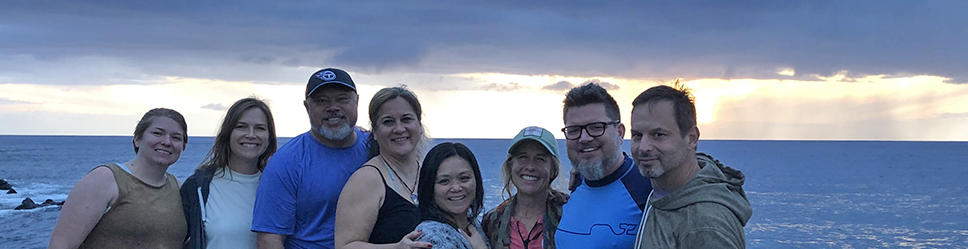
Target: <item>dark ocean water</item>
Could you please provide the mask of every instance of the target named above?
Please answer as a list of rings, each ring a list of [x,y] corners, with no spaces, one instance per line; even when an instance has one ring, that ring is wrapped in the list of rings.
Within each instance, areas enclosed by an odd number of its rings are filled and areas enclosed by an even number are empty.
[[[748,248],[968,248],[968,152],[968,142],[828,141],[746,141],[702,140],[699,148],[732,167],[741,170],[747,177],[745,188],[755,211],[746,229]],[[12,210],[27,196],[40,203],[45,199],[64,200],[73,185],[94,166],[110,162],[126,162],[134,156],[130,137],[112,136],[0,136],[0,178],[9,181],[19,194],[0,194],[0,248],[45,248],[60,208],[50,207],[32,210]],[[499,165],[504,159],[510,140],[496,139],[437,139],[436,142],[455,141],[464,143],[474,151],[482,167],[486,194],[485,209],[495,207],[502,199]],[[211,137],[191,137],[187,149],[168,171],[183,180],[188,177],[213,143]],[[563,190],[570,165],[566,158],[557,185]],[[558,140],[563,150],[565,141]],[[279,139],[281,144],[289,139]]]

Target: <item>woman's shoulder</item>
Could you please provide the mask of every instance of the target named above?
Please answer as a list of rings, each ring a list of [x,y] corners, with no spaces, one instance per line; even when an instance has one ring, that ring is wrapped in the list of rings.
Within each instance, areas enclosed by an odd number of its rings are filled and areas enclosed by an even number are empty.
[[[372,160],[370,160],[354,171],[350,178],[351,180],[356,181],[360,181],[370,184],[375,181],[383,181],[383,177],[382,173],[378,167],[376,167]]]
[[[420,222],[416,228],[418,230],[430,230],[442,230],[445,228],[451,228],[450,225],[440,222],[432,220],[425,220],[421,222]]]
[[[512,200],[513,197],[505,200],[493,209],[489,210],[483,215],[483,219],[484,223],[488,223],[489,220],[494,220],[500,218],[501,214],[503,214],[509,205]]]
[[[385,194],[384,187],[377,188],[374,186],[382,185],[386,185],[382,175],[377,167],[367,164],[366,164],[354,172],[347,181],[342,190],[340,199],[352,200],[351,199],[362,201],[363,200],[373,200],[370,198],[375,198],[382,199]],[[343,197],[343,195],[347,195],[347,197]]]
[[[441,222],[430,220],[425,220],[418,225],[414,230],[421,231],[421,235],[414,240],[417,241],[421,241],[433,243],[434,247],[445,248],[456,248],[460,244],[459,239],[463,239],[463,236],[454,228],[447,224]]]
[[[421,237],[431,237],[429,238],[438,237],[444,237],[448,236],[459,235],[459,234],[455,228],[448,224],[437,221],[429,220],[425,220],[418,224],[418,226],[414,229],[422,231]]]

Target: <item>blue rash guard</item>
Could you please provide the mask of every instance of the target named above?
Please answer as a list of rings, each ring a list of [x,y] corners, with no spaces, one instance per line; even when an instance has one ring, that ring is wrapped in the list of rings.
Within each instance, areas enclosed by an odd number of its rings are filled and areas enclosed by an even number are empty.
[[[634,246],[639,223],[649,195],[652,189],[649,179],[641,175],[633,166],[633,159],[623,153],[624,161],[619,169],[599,180],[585,180],[573,191],[569,200],[563,207],[562,217],[555,235],[556,248],[562,249],[575,248],[630,248]]]

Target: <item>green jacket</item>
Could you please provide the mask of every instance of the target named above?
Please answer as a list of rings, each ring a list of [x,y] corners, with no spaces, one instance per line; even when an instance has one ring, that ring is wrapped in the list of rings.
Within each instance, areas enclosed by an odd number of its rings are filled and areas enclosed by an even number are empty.
[[[745,248],[745,236],[743,228],[752,215],[752,208],[742,187],[745,177],[740,171],[725,166],[710,156],[702,153],[696,153],[701,170],[679,190],[659,199],[650,200],[650,207],[644,216],[638,236],[636,248]]]

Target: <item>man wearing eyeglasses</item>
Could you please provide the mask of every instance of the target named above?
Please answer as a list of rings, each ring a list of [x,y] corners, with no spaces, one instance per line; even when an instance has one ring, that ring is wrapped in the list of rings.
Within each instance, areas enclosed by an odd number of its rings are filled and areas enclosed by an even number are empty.
[[[640,219],[651,189],[649,179],[644,177],[635,170],[632,159],[621,150],[626,127],[621,122],[620,110],[616,102],[604,88],[592,82],[572,89],[567,93],[564,101],[563,114],[565,126],[562,130],[567,141],[567,153],[573,167],[578,169],[581,175],[580,184],[572,192],[569,201],[563,206],[562,215],[555,237],[556,248],[633,248]]]

